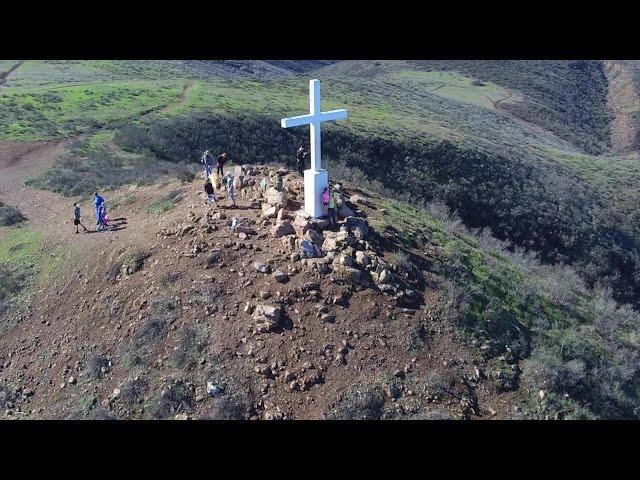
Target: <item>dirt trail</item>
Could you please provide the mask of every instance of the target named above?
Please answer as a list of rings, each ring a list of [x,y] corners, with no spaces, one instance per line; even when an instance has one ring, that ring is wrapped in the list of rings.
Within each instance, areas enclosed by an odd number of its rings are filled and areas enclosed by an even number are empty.
[[[24,184],[26,180],[52,166],[55,161],[63,152],[66,146],[73,138],[55,142],[45,142],[38,145],[8,144],[0,145],[0,200],[19,209],[26,217],[29,225],[43,235],[45,251],[49,251],[57,246],[71,241],[85,251],[110,242],[124,235],[138,240],[141,227],[136,227],[134,222],[128,221],[125,229],[88,234],[75,235],[71,220],[73,212],[73,202],[80,200],[83,222],[91,231],[95,222],[91,195],[81,199],[64,197],[54,192],[32,188]],[[108,206],[112,191],[104,195]],[[5,228],[0,228],[1,237]]]
[[[189,93],[195,84],[195,81],[191,81],[183,87],[183,89],[179,96],[177,103],[170,104],[163,108],[159,113],[167,113],[170,109],[181,106],[185,103]]]
[[[19,62],[9,69],[8,71],[0,73],[0,86],[4,84],[6,81],[9,75],[23,64],[23,61],[19,61]]]

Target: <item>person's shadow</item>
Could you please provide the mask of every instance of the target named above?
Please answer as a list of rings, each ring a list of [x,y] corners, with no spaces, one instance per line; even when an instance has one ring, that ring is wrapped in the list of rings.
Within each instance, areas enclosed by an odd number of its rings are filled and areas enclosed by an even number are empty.
[[[112,220],[110,226],[104,229],[100,230],[95,229],[91,230],[87,230],[83,233],[100,233],[110,231],[117,231],[122,230],[128,228],[124,225],[128,224],[126,217],[117,218]]]

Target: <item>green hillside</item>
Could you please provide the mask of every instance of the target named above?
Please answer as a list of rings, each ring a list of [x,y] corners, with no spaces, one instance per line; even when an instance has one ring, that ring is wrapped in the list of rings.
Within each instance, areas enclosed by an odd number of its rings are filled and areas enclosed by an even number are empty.
[[[38,180],[35,184],[71,193],[60,178],[91,188],[150,173],[143,165],[159,157],[172,172],[171,164],[195,162],[204,145],[227,149],[239,163],[250,154],[268,161],[291,159],[293,145],[305,132],[281,132],[279,118],[306,112],[309,75],[322,80],[324,109],[348,107],[349,121],[326,127],[325,158],[383,184],[396,195],[415,196],[422,202],[441,197],[471,227],[490,227],[496,236],[540,253],[544,261],[572,263],[591,285],[601,281],[613,287],[620,301],[636,302],[640,295],[640,219],[633,204],[640,186],[634,153],[616,154],[610,147],[609,129],[614,116],[609,107],[607,76],[602,62],[494,61],[375,61],[305,62],[281,61],[71,61],[27,61],[10,74],[0,89],[0,140],[37,140],[113,131],[115,140],[91,153],[85,144],[73,152],[83,152],[84,173],[73,172],[73,162],[81,159],[68,155],[48,177],[57,181]],[[112,158],[113,171],[103,176],[91,164],[98,158]],[[78,182],[78,175],[92,178]]]

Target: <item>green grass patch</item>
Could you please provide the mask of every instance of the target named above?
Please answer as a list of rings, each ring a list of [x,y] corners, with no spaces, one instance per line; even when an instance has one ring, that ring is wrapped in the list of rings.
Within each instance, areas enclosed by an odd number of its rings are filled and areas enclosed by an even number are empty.
[[[463,75],[453,71],[432,71],[402,70],[390,76],[392,80],[408,83],[414,87],[422,89],[438,96],[457,101],[468,103],[487,108],[495,108],[493,102],[501,100],[505,102],[512,102],[520,100],[521,96],[510,92],[496,84],[484,81],[480,81],[469,76]]]
[[[174,208],[178,202],[182,199],[182,195],[183,195],[181,190],[175,190],[159,198],[154,201],[148,206],[145,209],[146,212],[153,215],[160,216],[166,213]]]
[[[41,234],[35,230],[27,226],[20,226],[4,232],[4,234],[0,234],[0,264],[6,263],[12,266],[36,265],[40,264],[42,257],[43,238]]]
[[[31,89],[6,89],[0,97],[0,116],[6,119],[0,128],[0,140],[36,140],[62,137],[85,132],[93,128],[105,126],[121,119],[130,118],[161,109],[177,100],[182,89],[182,83],[167,81],[131,81],[127,82],[109,82],[80,85],[62,85]]]

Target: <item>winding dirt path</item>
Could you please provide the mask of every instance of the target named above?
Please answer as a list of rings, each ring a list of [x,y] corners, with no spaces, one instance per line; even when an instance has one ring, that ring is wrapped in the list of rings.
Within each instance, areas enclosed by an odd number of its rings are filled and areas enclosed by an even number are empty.
[[[159,111],[159,113],[165,113],[174,108],[184,105],[189,93],[195,84],[195,81],[192,81],[184,85],[182,92],[180,94],[177,102],[166,106]]]
[[[36,145],[26,145],[18,143],[8,143],[0,144],[0,200],[19,209],[27,219],[27,225],[43,235],[45,251],[49,251],[59,245],[72,242],[88,249],[107,243],[124,234],[135,233],[135,226],[127,224],[126,229],[115,231],[106,231],[88,235],[84,234],[76,235],[71,221],[73,212],[73,202],[78,200],[81,206],[83,222],[89,230],[93,230],[95,222],[91,195],[84,198],[69,198],[47,190],[36,189],[24,184],[28,179],[48,169],[64,151],[66,146],[75,139],[71,138],[60,141],[42,142]],[[0,227],[0,239],[6,232],[11,227]],[[107,206],[109,199],[106,195]]]
[[[24,63],[23,61],[19,61],[18,63],[5,72],[0,73],[0,86],[4,84],[6,81],[9,75],[22,65]]]

